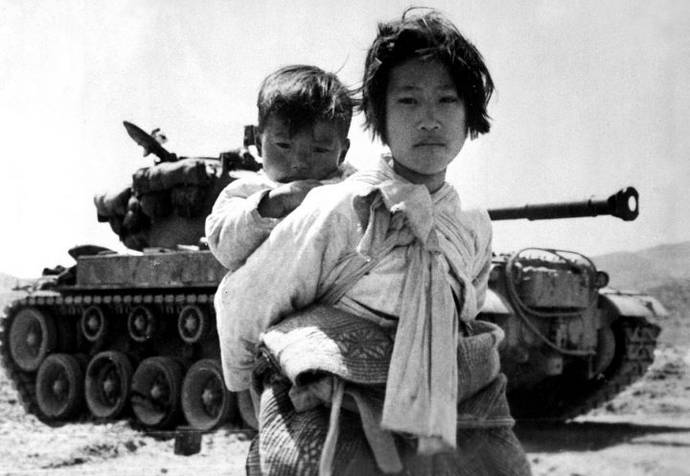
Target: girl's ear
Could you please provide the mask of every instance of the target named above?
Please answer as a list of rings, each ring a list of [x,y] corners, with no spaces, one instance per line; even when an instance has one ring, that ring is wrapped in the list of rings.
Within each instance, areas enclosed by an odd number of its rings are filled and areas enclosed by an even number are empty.
[[[350,146],[350,141],[347,137],[344,141],[342,150],[341,151],[338,163],[339,165],[342,164],[348,151]]]

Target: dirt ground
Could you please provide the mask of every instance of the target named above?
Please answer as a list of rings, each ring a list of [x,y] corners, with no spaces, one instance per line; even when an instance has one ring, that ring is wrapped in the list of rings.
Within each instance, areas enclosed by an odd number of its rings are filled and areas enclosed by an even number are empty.
[[[606,406],[567,424],[519,423],[516,431],[526,450],[535,475],[551,476],[622,475],[690,475],[690,345],[662,344],[656,352],[655,362],[643,379],[629,388]],[[247,435],[228,427],[203,436],[201,453],[191,456],[174,455],[174,440],[162,434],[152,436],[136,431],[126,422],[99,425],[80,423],[51,428],[24,413],[10,384],[0,371],[0,475],[172,475],[202,474],[206,476],[238,476],[244,474],[244,459],[249,443]]]
[[[655,362],[642,380],[634,384],[605,406],[569,423],[552,425],[521,423],[516,428],[516,432],[528,454],[535,475],[545,476],[670,475],[690,475],[690,346],[663,346],[655,352]]]

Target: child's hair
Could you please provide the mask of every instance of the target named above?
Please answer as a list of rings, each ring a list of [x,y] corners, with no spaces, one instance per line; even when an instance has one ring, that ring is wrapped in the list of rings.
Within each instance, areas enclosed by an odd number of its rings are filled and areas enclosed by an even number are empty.
[[[362,89],[361,109],[365,112],[365,127],[386,144],[386,93],[390,72],[392,68],[410,59],[437,59],[445,65],[454,82],[459,96],[464,102],[467,113],[467,125],[471,138],[475,138],[478,134],[488,132],[490,128],[489,117],[486,109],[494,88],[493,81],[481,55],[474,45],[467,40],[450,21],[433,9],[423,14],[410,14],[411,7],[405,11],[401,20],[378,24],[378,34],[367,54]]]
[[[324,71],[318,67],[307,65],[291,65],[283,67],[267,76],[261,84],[257,101],[258,113],[258,131],[262,132],[270,115],[275,115],[288,123],[291,134],[320,120],[335,122],[343,138],[347,137],[351,121],[354,102],[351,91],[342,84],[335,74]]]

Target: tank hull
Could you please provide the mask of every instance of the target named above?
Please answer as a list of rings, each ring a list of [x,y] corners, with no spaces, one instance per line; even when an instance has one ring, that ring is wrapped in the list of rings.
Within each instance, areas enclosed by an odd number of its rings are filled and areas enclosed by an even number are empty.
[[[12,303],[4,312],[0,334],[2,361],[27,411],[50,423],[87,419],[133,418],[143,428],[154,429],[184,424],[206,430],[229,422],[249,429],[254,422],[247,396],[231,394],[222,385],[222,375],[209,385],[223,402],[210,408],[225,408],[220,416],[199,417],[205,407],[183,398],[185,378],[198,384],[200,375],[185,375],[204,361],[220,362],[213,298],[217,287],[226,271],[208,251],[164,251],[133,256],[120,254],[79,257],[75,283],[50,292],[39,292]],[[478,318],[499,324],[507,336],[501,347],[502,368],[508,377],[510,405],[516,418],[545,418],[561,420],[571,418],[603,404],[642,376],[651,363],[659,329],[651,320],[664,311],[661,305],[649,296],[602,289],[587,297],[576,288],[573,276],[564,276],[560,288],[550,268],[551,284],[541,275],[522,272],[521,279],[531,278],[532,283],[520,287],[529,304],[552,308],[548,315],[521,313],[506,285],[508,255],[496,259],[486,302]],[[66,402],[50,394],[42,396],[36,389],[60,383],[48,378],[48,384],[39,380],[41,362],[24,365],[17,357],[25,347],[30,356],[43,360],[54,354],[74,356],[86,381],[89,371],[113,353],[133,368],[126,378],[131,381],[140,367],[152,366],[178,386],[164,425],[151,418],[147,405],[152,395],[137,395],[125,381],[129,395],[114,395],[125,402],[116,414],[94,411],[102,396],[86,393]],[[556,329],[560,329],[562,353],[548,346],[543,339]],[[58,403],[69,403],[75,409],[68,415],[55,416],[49,409]],[[32,344],[32,328],[43,329],[39,339],[45,346]],[[89,383],[107,388],[108,379]],[[558,306],[565,301],[570,312]],[[156,388],[148,388],[143,380],[148,393],[155,393]]]
[[[145,253],[141,255],[123,255],[117,254],[98,256],[85,256],[80,258],[77,265],[76,286],[64,288],[64,292],[131,289],[141,290],[146,289],[173,289],[202,288],[215,289],[227,271],[213,256],[210,251],[173,251],[164,250]]]
[[[654,297],[635,292],[621,292],[601,286],[603,275],[589,259],[577,253],[558,250],[542,250],[534,248],[495,257],[485,304],[478,318],[494,322],[503,328],[506,337],[500,349],[502,369],[508,377],[508,396],[514,416],[518,418],[563,420],[575,417],[602,405],[635,381],[642,377],[653,360],[660,327],[655,323],[668,313]]]

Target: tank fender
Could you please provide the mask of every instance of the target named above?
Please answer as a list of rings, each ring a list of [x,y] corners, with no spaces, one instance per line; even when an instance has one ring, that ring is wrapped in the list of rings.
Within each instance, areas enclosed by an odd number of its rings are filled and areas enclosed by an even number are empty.
[[[615,310],[616,314],[623,316],[648,318],[653,317],[664,317],[668,316],[668,312],[662,304],[655,298],[646,294],[631,292],[623,292],[607,289],[602,289],[599,295],[601,307],[611,307]]]
[[[487,289],[484,303],[480,311],[481,313],[490,314],[498,314],[511,315],[515,313],[508,301],[502,296],[491,289]]]

